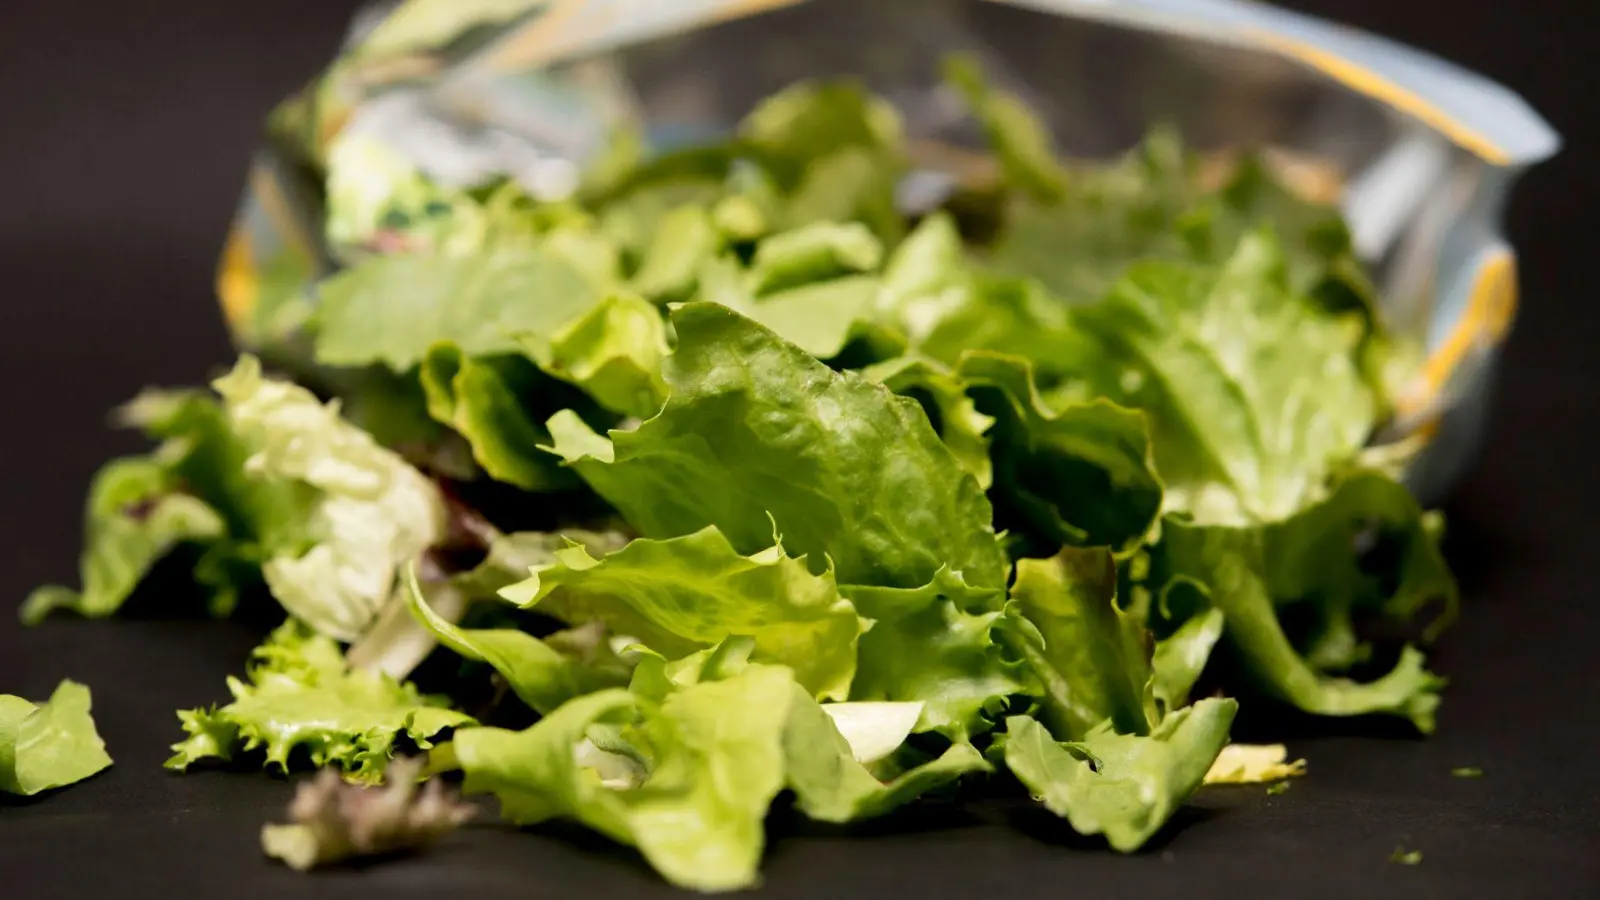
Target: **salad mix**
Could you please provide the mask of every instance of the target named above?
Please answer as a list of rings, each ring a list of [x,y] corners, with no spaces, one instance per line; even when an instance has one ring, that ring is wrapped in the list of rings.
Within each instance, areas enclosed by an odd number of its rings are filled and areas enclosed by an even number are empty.
[[[1425,641],[1453,616],[1457,590],[1439,550],[1440,524],[1396,479],[1415,445],[1374,443],[1420,353],[1386,328],[1339,213],[1287,189],[1265,157],[1239,154],[1206,168],[1164,130],[1109,165],[1064,162],[1034,114],[959,58],[946,71],[989,150],[959,178],[932,177],[890,105],[849,81],[800,83],[763,101],[724,143],[654,153],[622,133],[566,198],[534,198],[510,177],[464,191],[441,185],[361,133],[340,135],[326,156],[326,240],[339,269],[274,309],[305,353],[246,355],[209,389],[147,390],[119,414],[156,443],[149,453],[108,463],[90,488],[80,588],[43,587],[22,608],[31,623],[59,610],[110,617],[160,559],[181,560],[220,617],[266,592],[287,615],[228,685],[226,704],[183,711],[171,769],[228,761],[283,772],[328,766],[344,776],[303,786],[289,825],[268,827],[266,849],[301,867],[430,838],[463,819],[460,806],[418,778],[459,772],[465,794],[493,795],[511,823],[573,819],[637,851],[671,883],[715,891],[756,883],[768,808],[783,793],[811,819],[851,823],[983,780],[1014,779],[1074,830],[1135,851],[1206,781],[1274,780],[1304,771],[1277,749],[1228,745],[1239,697],[1326,716],[1389,715],[1431,731],[1442,684],[1418,649],[1369,643],[1365,622],[1417,620]],[[106,765],[81,688],[69,684],[45,707],[0,705],[0,789],[50,787]],[[87,742],[50,774],[28,762],[43,717]]]

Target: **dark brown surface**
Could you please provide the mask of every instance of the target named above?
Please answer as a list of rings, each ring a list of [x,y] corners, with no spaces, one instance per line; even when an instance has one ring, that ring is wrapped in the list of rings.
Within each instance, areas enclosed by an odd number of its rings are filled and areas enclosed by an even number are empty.
[[[1526,178],[1511,209],[1511,234],[1522,254],[1524,313],[1507,355],[1492,437],[1482,461],[1451,505],[1452,553],[1466,588],[1465,617],[1440,645],[1436,666],[1451,678],[1437,736],[1424,742],[1360,724],[1308,727],[1282,721],[1313,773],[1276,798],[1257,788],[1209,791],[1143,854],[1123,859],[1081,839],[1025,801],[987,800],[959,810],[932,806],[851,834],[777,819],[764,870],[771,896],[1082,897],[1552,897],[1600,895],[1600,652],[1593,549],[1599,545],[1595,410],[1600,311],[1597,302],[1596,54],[1591,0],[1544,3],[1302,0],[1298,4],[1431,48],[1519,87],[1569,138],[1567,154]],[[211,295],[211,272],[262,114],[332,54],[351,3],[313,0],[228,4],[211,0],[99,3],[0,0],[0,406],[9,422],[0,477],[0,607],[8,608],[37,583],[73,579],[81,499],[89,474],[108,456],[138,443],[103,427],[104,411],[146,383],[194,383],[231,357]],[[64,675],[88,682],[116,767],[88,782],[31,802],[0,801],[0,897],[253,896],[556,897],[668,894],[632,855],[571,831],[520,833],[486,823],[465,830],[425,857],[305,879],[261,858],[255,833],[290,797],[287,784],[261,775],[165,773],[159,766],[177,732],[173,709],[219,700],[225,674],[237,670],[257,635],[242,624],[173,621],[53,622],[29,631],[0,609],[0,690],[42,697]],[[1387,862],[1397,844],[1425,853],[1415,868]],[[1482,766],[1482,780],[1452,779],[1453,766]]]

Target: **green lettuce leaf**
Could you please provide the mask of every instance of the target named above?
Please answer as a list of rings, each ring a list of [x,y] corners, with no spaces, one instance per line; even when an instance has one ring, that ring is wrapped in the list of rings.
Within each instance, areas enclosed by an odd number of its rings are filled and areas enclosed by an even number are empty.
[[[791,674],[781,667],[752,666],[732,678],[695,684],[668,696],[657,705],[621,689],[601,691],[572,700],[522,733],[490,728],[463,729],[453,742],[455,754],[466,774],[465,791],[496,794],[506,818],[522,826],[558,817],[572,818],[620,842],[636,845],[645,858],[673,884],[700,890],[729,890],[754,885],[764,841],[763,821],[770,802],[784,786],[783,728],[797,691]],[[580,763],[579,745],[596,725],[629,726],[639,744],[650,749],[653,767],[642,783],[624,790],[607,786],[600,776]]]
[[[91,486],[85,518],[85,546],[80,558],[81,592],[53,584],[32,591],[20,610],[23,622],[36,625],[56,609],[69,609],[92,619],[115,614],[154,564],[179,544],[220,538],[226,531],[226,523],[216,510],[198,498],[184,492],[169,467],[153,459],[134,457],[113,461],[98,471]]]
[[[992,512],[980,488],[943,445],[916,402],[851,373],[836,373],[764,328],[718,304],[687,304],[672,314],[679,345],[665,368],[671,394],[662,412],[632,431],[613,431],[609,440],[595,434],[569,413],[550,420],[555,452],[648,538],[678,537],[714,524],[742,554],[769,548],[774,528],[783,535],[786,548],[819,564],[831,559],[839,584],[916,588],[929,583],[946,566],[976,587],[1001,588],[1008,568],[991,526]]]
[[[1148,841],[1201,784],[1208,769],[1225,745],[1238,704],[1230,699],[1206,699],[1170,715],[1147,736],[1122,735],[1101,728],[1074,744],[1061,745],[1042,724],[1026,716],[1008,717],[1003,754],[1008,768],[1049,810],[1067,819],[1074,830],[1085,835],[1104,834],[1113,849],[1131,853]]]
[[[1225,617],[1224,643],[1265,691],[1310,713],[1339,716],[1381,713],[1406,717],[1422,732],[1431,732],[1443,680],[1424,669],[1422,653],[1408,646],[1391,672],[1366,684],[1324,674],[1307,656],[1334,656],[1336,670],[1351,662],[1354,634],[1351,613],[1361,609],[1404,621],[1418,612],[1431,600],[1443,600],[1448,617],[1456,602],[1457,589],[1439,553],[1436,533],[1404,487],[1379,473],[1355,473],[1341,482],[1324,501],[1279,524],[1251,527],[1207,526],[1171,517],[1163,524],[1163,539],[1155,554],[1158,585],[1183,584]],[[1280,609],[1308,603],[1320,614],[1319,629],[1297,647],[1280,623]],[[1355,550],[1356,539],[1375,528],[1380,541],[1393,544],[1382,569],[1369,570]],[[1336,654],[1328,649],[1330,639],[1343,645]]]
[[[980,486],[986,489],[993,483],[993,469],[990,457],[988,432],[996,419],[981,412],[967,392],[967,385],[961,378],[938,362],[906,354],[863,369],[862,376],[882,383],[895,393],[915,399],[920,403],[943,442],[960,464],[977,479]]]
[[[625,665],[595,665],[578,656],[562,652],[550,643],[517,629],[461,629],[434,611],[427,601],[413,571],[408,572],[408,603],[412,616],[446,647],[465,658],[488,663],[502,676],[520,699],[537,712],[547,714],[572,698],[610,687],[620,687],[627,684],[630,674]]]
[[[645,252],[641,263],[630,284],[642,296],[658,303],[678,302],[687,299],[696,291],[701,267],[721,250],[722,240],[704,204],[685,204],[663,215]]]
[[[869,631],[861,637],[858,667],[850,699],[861,701],[921,702],[923,708],[915,730],[937,730],[957,741],[990,729],[985,714],[999,707],[1006,696],[1026,690],[1028,682],[1024,674],[1003,660],[992,633],[1001,622],[999,589],[973,587],[949,569],[941,569],[927,585],[913,589],[857,587],[844,589],[862,615],[874,621]]]
[[[790,557],[779,544],[750,555],[740,554],[714,526],[689,535],[661,541],[641,539],[598,559],[577,544],[556,553],[557,563],[534,568],[527,580],[500,591],[512,602],[537,608],[573,625],[602,620],[611,631],[631,636],[657,652],[676,658],[738,635],[753,637],[756,659],[791,666],[800,682],[819,697],[845,700],[856,668],[856,643],[863,626],[850,602],[841,597],[831,571],[813,575],[803,557]]]
[[[797,805],[808,817],[825,822],[851,822],[879,815],[900,807],[931,790],[948,785],[967,774],[993,771],[979,752],[966,742],[955,742],[938,757],[907,770],[885,784],[857,759],[855,747],[841,734],[837,718],[828,711],[833,704],[819,705],[803,692],[795,697],[783,735],[787,786],[795,792]]]
[[[1105,302],[1078,310],[1074,320],[1101,340],[1105,358],[1091,374],[1101,392],[1149,413],[1156,464],[1167,487],[1166,509],[1186,512],[1208,525],[1282,520],[1315,499],[1334,467],[1354,457],[1375,427],[1378,404],[1353,357],[1355,346],[1348,320],[1326,314],[1306,299],[1290,294],[1284,278],[1283,257],[1271,235],[1258,232],[1245,238],[1220,272],[1166,263],[1143,263],[1122,280]]]
[[[188,738],[172,747],[175,753],[165,765],[179,771],[205,759],[232,760],[237,752],[264,749],[267,766],[288,771],[292,752],[303,747],[313,767],[336,765],[353,781],[379,780],[402,735],[423,749],[443,730],[472,724],[472,718],[447,708],[441,699],[424,696],[412,686],[377,672],[348,668],[336,642],[290,618],[254,651],[247,681],[230,677],[227,684],[234,700],[220,708],[187,710],[178,714]]]
[[[1192,165],[1173,132],[1158,130],[1114,164],[1074,170],[1064,189],[1015,207],[987,261],[999,272],[1040,280],[1053,294],[1075,304],[1096,301],[1136,262],[1150,260],[1186,260],[1194,257],[1187,237],[1193,226],[1183,217],[1198,201],[1197,181]],[[1224,256],[1232,245],[1218,249]]]
[[[871,337],[896,349],[902,344],[896,335],[877,328],[873,320],[881,282],[876,275],[852,275],[793,287],[757,298],[751,294],[751,281],[734,260],[719,259],[708,262],[702,271],[700,300],[721,304],[759,323],[818,359],[831,359],[838,356],[854,337]]]
[[[1052,560],[1020,559],[1011,593],[1011,613],[1026,620],[1032,628],[1009,627],[1007,645],[1017,651],[1038,683],[1044,719],[1052,734],[1072,740],[1083,740],[1104,721],[1122,735],[1148,735],[1154,718],[1146,703],[1146,687],[1151,677],[1150,652],[1143,623],[1118,605],[1116,564],[1107,550],[1065,548]]]
[[[464,354],[457,345],[441,342],[430,346],[419,370],[430,416],[458,432],[471,448],[474,459],[491,478],[534,492],[554,491],[573,486],[575,480],[537,447],[550,439],[547,431],[532,417],[524,399],[537,394],[544,379],[529,361],[510,355],[475,357]]]
[[[96,729],[90,713],[91,700],[88,688],[71,680],[63,680],[45,703],[36,705],[14,695],[0,695],[0,792],[31,795],[81,781],[110,766],[112,762]]]
[[[989,771],[989,765],[972,746],[959,742],[931,761],[911,766],[886,784],[864,767],[828,713],[785,667],[748,663],[749,639],[737,638],[674,662],[650,653],[642,660],[632,690],[604,690],[573,699],[522,733],[478,727],[458,731],[453,753],[466,774],[466,791],[496,794],[507,819],[522,825],[558,818],[573,818],[620,842],[637,846],[646,859],[674,885],[710,891],[753,886],[764,840],[763,821],[772,799],[785,787],[794,790],[801,811],[823,821],[846,822],[884,813],[969,773]],[[906,722],[898,709],[874,703],[861,714]]]
[[[1200,676],[1223,632],[1226,619],[1220,609],[1208,609],[1187,619],[1168,636],[1156,641],[1151,661],[1151,693],[1161,717],[1184,706],[1195,683]]]
[[[740,136],[762,166],[771,173],[781,189],[788,192],[801,182],[809,165],[849,148],[893,156],[903,141],[903,128],[898,114],[890,103],[865,91],[857,82],[841,80],[798,83],[766,98],[741,122]]]
[[[663,361],[668,352],[665,323],[656,307],[633,295],[614,294],[550,336],[531,332],[518,337],[524,352],[550,375],[580,387],[604,408],[623,415],[649,417],[660,409],[667,392],[661,373]]]
[[[1048,130],[1033,111],[1014,95],[990,88],[975,61],[964,57],[946,58],[943,68],[945,79],[960,92],[982,127],[1007,181],[1036,198],[1046,202],[1060,200],[1066,191],[1067,174],[1060,163]]]
[[[882,263],[883,247],[868,229],[856,223],[839,224],[822,221],[767,237],[757,245],[750,269],[753,293],[758,296],[775,293],[786,289],[848,275],[875,271]]]
[[[316,360],[324,365],[351,366],[381,362],[400,372],[420,362],[430,346],[439,341],[453,342],[466,354],[474,356],[517,351],[514,335],[527,332],[552,333],[588,311],[601,299],[601,289],[573,263],[543,247],[495,249],[459,256],[423,255],[380,256],[366,259],[321,283],[315,343]]]
[[[992,433],[997,470],[997,489],[1051,544],[1106,545],[1120,552],[1131,551],[1146,539],[1162,509],[1163,485],[1155,470],[1152,447],[1144,415],[1101,399],[1064,405],[1056,412],[1038,394],[1030,367],[1023,359],[978,350],[962,356],[956,372],[977,399],[978,409],[998,422]]]

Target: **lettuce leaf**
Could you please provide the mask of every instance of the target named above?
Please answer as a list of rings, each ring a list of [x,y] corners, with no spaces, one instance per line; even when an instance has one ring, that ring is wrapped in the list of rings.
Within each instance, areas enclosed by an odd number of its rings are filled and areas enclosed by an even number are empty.
[[[131,457],[110,462],[97,473],[90,489],[85,519],[85,547],[80,557],[81,591],[51,584],[32,591],[19,612],[24,623],[37,624],[56,609],[68,609],[93,619],[115,614],[154,564],[181,543],[215,540],[227,532],[222,515],[202,500],[182,491],[169,466],[150,458]]]
[[[871,619],[874,625],[861,638],[857,674],[851,693],[851,700],[913,702],[923,704],[916,731],[938,731],[958,742],[992,727],[985,715],[1002,705],[1005,697],[1026,690],[1028,683],[1023,673],[1003,659],[993,633],[1001,621],[1001,590],[973,587],[949,569],[941,569],[929,583],[916,589],[853,587],[844,589],[862,615]]]
[[[603,407],[618,414],[647,417],[659,410],[667,393],[661,371],[668,348],[665,323],[655,306],[628,294],[612,294],[583,315],[552,334],[527,333],[517,336],[524,352],[548,374],[578,386]]]
[[[1336,466],[1355,457],[1375,427],[1378,405],[1353,356],[1355,335],[1346,320],[1325,313],[1303,298],[1290,294],[1277,241],[1264,232],[1247,236],[1220,271],[1163,263],[1145,263],[1135,267],[1104,302],[1076,311],[1075,322],[1103,342],[1103,361],[1087,374],[1101,392],[1149,414],[1157,466],[1166,485],[1166,510],[1187,512],[1205,524],[1281,521],[1315,499]]]
[[[993,770],[980,753],[969,744],[958,740],[937,757],[908,769],[886,783],[882,781],[857,759],[857,748],[842,734],[833,711],[839,704],[815,704],[807,694],[796,695],[783,735],[787,786],[794,791],[798,807],[810,818],[828,822],[852,822],[880,815],[902,806],[928,792],[954,782],[964,775]]]
[[[518,825],[528,825],[559,817],[572,818],[620,842],[633,844],[662,875],[677,885],[702,890],[727,890],[753,885],[764,841],[763,822],[768,805],[784,785],[782,731],[794,693],[792,676],[783,668],[753,667],[733,678],[697,684],[669,696],[656,706],[618,688],[573,699],[522,733],[490,728],[463,729],[452,743],[466,778],[467,793],[493,793],[500,799],[503,816]],[[653,769],[643,783],[626,791],[608,787],[580,762],[577,747],[594,725],[633,726],[639,742],[653,751]]]
[[[0,791],[20,795],[31,795],[77,782],[96,774],[112,764],[90,714],[91,699],[88,688],[70,680],[63,680],[45,703],[36,705],[14,695],[0,695]]]
[[[994,89],[987,84],[976,62],[966,57],[952,57],[945,60],[943,70],[945,80],[959,91],[982,127],[1000,165],[1006,181],[1039,200],[1047,202],[1060,200],[1066,192],[1067,174],[1060,163],[1048,130],[1032,110],[1014,95]]]
[[[1081,741],[1105,721],[1119,734],[1148,735],[1155,717],[1146,702],[1146,689],[1153,673],[1143,623],[1118,605],[1116,564],[1107,550],[1066,548],[1052,560],[1020,559],[1011,593],[1010,612],[1032,627],[1010,627],[1007,645],[1017,651],[1038,683],[1043,715],[1052,735]]]
[[[917,588],[947,566],[975,587],[1000,588],[1008,568],[991,526],[992,512],[981,490],[938,439],[919,405],[853,373],[836,373],[766,329],[719,305],[687,304],[672,314],[679,345],[665,367],[671,395],[661,412],[632,431],[613,431],[609,439],[596,435],[570,413],[550,420],[555,451],[646,537],[676,538],[715,524],[738,552],[749,554],[768,548],[775,528],[791,552],[808,557],[814,566],[831,559],[839,584]]]
[[[1366,684],[1324,674],[1312,659],[1333,656],[1332,670],[1345,667],[1354,659],[1353,611],[1365,610],[1404,622],[1433,600],[1444,601],[1447,617],[1455,606],[1457,589],[1439,553],[1436,533],[1404,487],[1381,474],[1358,472],[1341,481],[1326,500],[1283,522],[1264,526],[1204,526],[1174,516],[1163,523],[1163,539],[1155,553],[1156,582],[1166,590],[1180,583],[1225,617],[1224,642],[1265,691],[1310,713],[1341,716],[1381,713],[1402,716],[1424,732],[1431,732],[1443,679],[1424,670],[1422,653],[1408,646],[1391,672]],[[1280,608],[1309,603],[1319,616],[1319,629],[1297,648],[1279,620]],[[1355,550],[1356,539],[1375,528],[1379,539],[1394,546],[1385,567],[1371,571]],[[1336,654],[1327,650],[1329,640],[1342,645]]]
[[[371,782],[380,779],[402,735],[424,750],[441,731],[474,723],[470,717],[447,708],[443,699],[424,696],[412,686],[380,673],[347,667],[337,643],[290,618],[254,651],[247,680],[227,679],[232,701],[219,708],[186,710],[177,714],[188,737],[172,747],[175,752],[165,766],[180,771],[204,759],[232,760],[236,753],[264,749],[266,766],[288,771],[293,751],[304,748],[312,766],[337,765],[351,780]]]
[[[520,630],[506,628],[488,629],[460,628],[434,611],[427,601],[412,569],[408,574],[407,602],[412,616],[447,648],[467,659],[488,663],[503,677],[517,696],[532,709],[541,714],[547,714],[572,698],[610,687],[622,687],[628,682],[630,673],[624,664],[598,665],[559,650],[552,644]]]
[[[452,428],[466,440],[478,465],[492,478],[529,491],[546,492],[572,487],[575,480],[537,447],[550,439],[548,433],[530,413],[523,399],[540,390],[542,377],[531,363],[513,355],[475,357],[464,354],[457,345],[441,341],[429,347],[419,370],[430,416]]]
[[[457,733],[452,749],[466,775],[465,790],[497,795],[506,819],[525,826],[555,818],[573,818],[620,842],[634,845],[673,884],[709,892],[753,886],[764,841],[763,821],[772,799],[784,788],[794,789],[800,809],[814,818],[841,823],[880,814],[969,773],[990,769],[970,744],[956,744],[934,760],[910,768],[886,784],[861,765],[829,715],[785,667],[744,663],[747,641],[737,640],[672,664],[652,656],[654,691],[609,689],[573,699],[523,732],[471,727]]]
[[[1161,512],[1164,486],[1156,471],[1145,415],[1102,399],[1066,404],[1054,411],[1038,394],[1030,367],[1023,359],[976,350],[963,355],[956,373],[967,385],[967,392],[977,397],[979,409],[998,423],[991,433],[997,470],[997,492],[1019,511],[1029,525],[1054,544],[1110,546],[1123,553],[1143,544]]]
[[[863,369],[862,376],[882,383],[896,393],[916,399],[920,403],[943,442],[960,464],[975,477],[981,487],[988,489],[993,481],[993,466],[990,458],[988,434],[996,419],[981,412],[968,394],[966,381],[936,361],[913,355],[903,355]]]
[[[831,571],[813,575],[804,557],[790,557],[780,543],[750,555],[739,554],[714,526],[689,535],[660,541],[639,539],[597,560],[578,544],[556,552],[556,563],[532,568],[529,579],[501,590],[502,596],[523,606],[533,606],[572,625],[601,620],[612,631],[630,636],[659,653],[676,658],[740,634],[753,638],[756,659],[791,666],[801,684],[821,698],[846,699],[856,667],[856,642],[864,626],[850,603],[841,596]]]
[[[1084,835],[1104,834],[1110,846],[1121,852],[1133,852],[1152,837],[1202,782],[1209,767],[1224,747],[1238,704],[1230,699],[1207,699],[1169,715],[1147,736],[1122,735],[1104,728],[1091,732],[1080,743],[1060,744],[1043,725],[1025,715],[1007,718],[1003,757],[1009,769],[1049,810],[1067,819],[1074,830]]]
[[[365,259],[321,283],[315,333],[316,360],[324,365],[353,366],[381,362],[401,372],[419,363],[431,345],[442,340],[456,344],[465,353],[474,356],[517,351],[514,335],[526,332],[551,333],[588,311],[601,299],[601,288],[566,258],[542,247],[490,249],[459,256],[427,255],[378,256]]]
[[[230,374],[213,384],[223,398],[235,433],[253,451],[244,466],[251,477],[305,485],[317,491],[317,501],[308,513],[307,531],[316,543],[302,553],[280,552],[263,562],[262,572],[275,598],[292,614],[324,633],[342,640],[354,640],[396,595],[401,568],[430,547],[445,531],[444,501],[433,483],[391,451],[377,445],[369,435],[339,418],[336,405],[323,405],[307,390],[289,382],[265,378],[256,359],[245,356]]]

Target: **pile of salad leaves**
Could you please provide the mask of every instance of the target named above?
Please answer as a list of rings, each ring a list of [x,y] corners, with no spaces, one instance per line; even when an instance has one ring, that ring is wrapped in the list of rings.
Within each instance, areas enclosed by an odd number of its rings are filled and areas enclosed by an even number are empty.
[[[224,759],[281,771],[331,765],[355,782],[377,782],[397,755],[426,753],[426,774],[461,772],[467,794],[492,794],[514,824],[571,818],[637,851],[671,883],[709,891],[755,883],[769,806],[784,792],[812,819],[852,823],[983,778],[1013,778],[1072,828],[1128,852],[1146,842],[1200,785],[1226,745],[1239,696],[1327,716],[1392,715],[1431,731],[1442,685],[1415,647],[1374,646],[1363,624],[1433,614],[1425,639],[1453,614],[1457,590],[1439,551],[1440,525],[1395,479],[1412,447],[1372,445],[1416,350],[1387,332],[1337,211],[1300,200],[1250,156],[1209,182],[1172,135],[1161,131],[1112,164],[1066,165],[1028,109],[957,59],[947,74],[988,143],[990,168],[970,179],[927,179],[892,107],[849,81],[801,83],[762,102],[724,143],[655,153],[622,134],[566,200],[535,200],[510,179],[464,191],[441,186],[362,134],[341,135],[326,157],[326,241],[338,270],[308,288],[278,292],[263,310],[304,353],[244,358],[208,390],[148,390],[120,413],[158,443],[151,453],[108,463],[90,489],[80,589],[42,588],[22,608],[28,622],[63,608],[91,617],[113,615],[158,561],[178,553],[221,616],[264,588],[288,613],[217,706],[183,711],[172,769]],[[297,866],[362,844],[303,823],[293,833]],[[407,679],[426,660],[446,660],[443,694],[425,693]],[[533,724],[505,729],[508,708]]]

